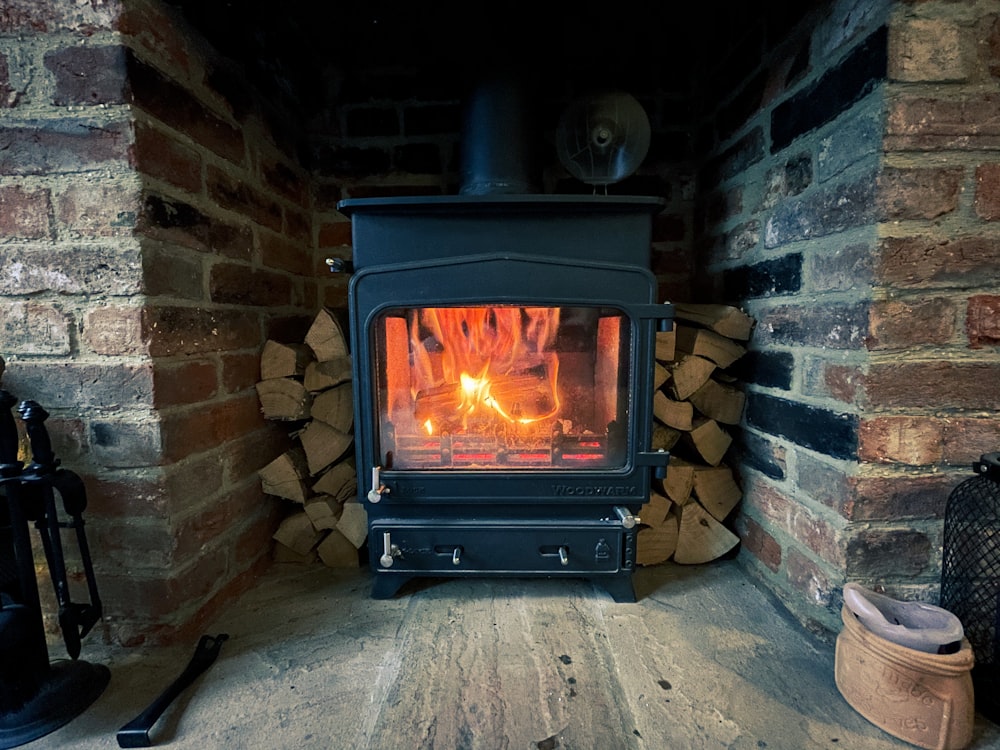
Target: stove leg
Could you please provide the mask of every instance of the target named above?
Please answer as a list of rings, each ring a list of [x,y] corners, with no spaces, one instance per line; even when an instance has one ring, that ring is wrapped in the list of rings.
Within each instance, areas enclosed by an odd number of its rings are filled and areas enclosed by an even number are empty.
[[[371,598],[381,600],[393,598],[400,588],[413,578],[412,575],[400,573],[377,573],[374,577],[371,593]]]
[[[616,603],[636,603],[636,597],[631,576],[625,577],[611,577],[603,579],[590,579],[595,583],[601,585],[611,596]]]

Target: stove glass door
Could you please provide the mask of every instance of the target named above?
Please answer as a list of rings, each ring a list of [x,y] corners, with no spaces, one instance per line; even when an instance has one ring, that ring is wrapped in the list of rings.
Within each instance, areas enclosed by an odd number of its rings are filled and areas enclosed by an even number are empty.
[[[629,318],[624,312],[610,307],[478,305],[474,306],[391,308],[380,313],[375,319],[375,370],[377,383],[378,449],[384,468],[399,470],[540,470],[605,471],[625,466],[632,334]]]

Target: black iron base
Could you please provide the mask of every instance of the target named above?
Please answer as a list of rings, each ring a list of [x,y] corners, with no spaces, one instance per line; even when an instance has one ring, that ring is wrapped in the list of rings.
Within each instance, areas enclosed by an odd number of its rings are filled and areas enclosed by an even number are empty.
[[[636,603],[636,597],[631,576],[623,574],[596,576],[578,576],[606,590],[616,603]],[[375,575],[370,595],[372,599],[381,600],[392,599],[404,585],[418,576],[406,573],[392,573],[379,571]],[[482,577],[490,577],[489,573],[484,572]],[[461,577],[470,577],[469,573]],[[564,577],[578,577],[576,576],[560,576]]]
[[[110,680],[110,671],[106,666],[77,661],[57,661],[52,664],[39,693],[20,709],[0,714],[0,749],[14,748],[46,735],[65,725],[82,713],[102,694]]]

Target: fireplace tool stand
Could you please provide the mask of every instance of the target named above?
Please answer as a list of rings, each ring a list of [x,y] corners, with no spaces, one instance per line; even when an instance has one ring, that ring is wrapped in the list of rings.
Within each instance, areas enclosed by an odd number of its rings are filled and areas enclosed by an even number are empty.
[[[33,461],[26,468],[18,459],[18,432],[11,410],[17,400],[8,392],[0,389],[0,748],[14,748],[50,733],[77,717],[101,695],[111,678],[107,667],[78,660],[82,639],[101,618],[102,610],[84,529],[82,514],[86,506],[85,488],[78,474],[59,468],[44,423],[49,414],[34,401],[23,401],[18,409],[30,442]],[[70,660],[49,661],[28,522],[33,522],[39,534],[58,604],[58,620]],[[60,529],[74,528],[89,592],[89,604],[71,601]],[[55,496],[60,495],[68,522],[59,521]]]

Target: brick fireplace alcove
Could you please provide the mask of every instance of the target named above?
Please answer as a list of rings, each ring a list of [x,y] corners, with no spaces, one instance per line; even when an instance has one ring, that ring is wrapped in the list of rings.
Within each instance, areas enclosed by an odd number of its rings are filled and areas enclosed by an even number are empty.
[[[350,223],[335,208],[341,197],[453,194],[457,181],[461,100],[472,58],[509,34],[533,70],[543,91],[538,132],[547,136],[568,98],[599,83],[634,93],[650,113],[654,144],[640,173],[613,191],[663,197],[667,207],[655,221],[652,256],[664,299],[739,304],[758,321],[750,352],[737,369],[750,397],[737,442],[744,499],[736,527],[744,543],[738,559],[810,627],[837,629],[840,587],[852,579],[928,600],[936,596],[944,502],[970,461],[1000,445],[1000,123],[1000,9],[993,0],[898,2],[729,3],[671,18],[671,4],[636,3],[643,12],[603,21],[610,47],[595,57],[577,41],[594,23],[585,4],[572,24],[555,29],[513,13],[485,43],[448,27],[442,8],[365,11],[363,3],[325,10],[157,0],[10,0],[0,12],[0,352],[8,364],[2,386],[49,409],[58,455],[88,480],[92,545],[112,637],[128,644],[194,630],[264,570],[280,507],[262,494],[255,471],[284,449],[287,435],[262,419],[254,388],[266,339],[299,340],[319,306],[344,307],[345,281],[328,273],[323,258],[350,255]],[[582,192],[563,172],[543,137],[542,180],[546,192]]]

